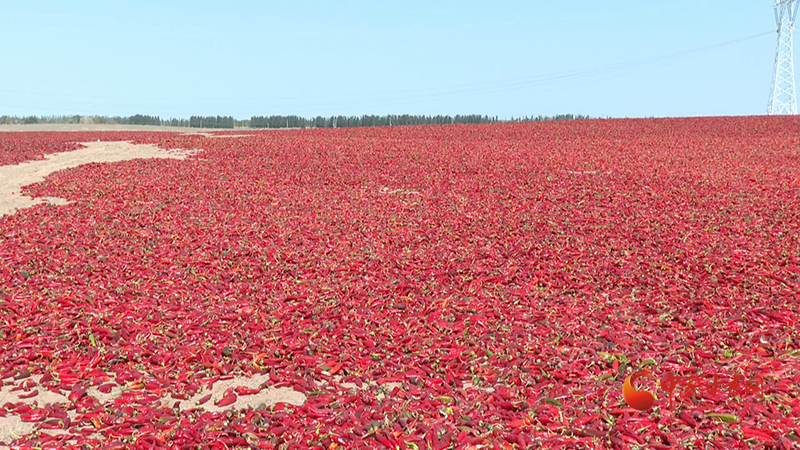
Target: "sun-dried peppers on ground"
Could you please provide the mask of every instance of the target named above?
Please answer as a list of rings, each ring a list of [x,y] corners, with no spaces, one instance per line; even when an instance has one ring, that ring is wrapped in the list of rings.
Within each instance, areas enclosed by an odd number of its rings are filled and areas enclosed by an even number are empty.
[[[0,133],[0,164],[10,164],[76,148],[79,141],[121,139],[173,148],[198,148],[203,152],[184,160],[145,160],[87,165],[59,172],[26,189],[27,194],[62,197],[76,203],[55,207],[40,205],[0,219],[0,371],[5,387],[30,398],[0,405],[0,418],[18,417],[37,431],[16,438],[15,445],[117,445],[173,447],[206,443],[209,447],[424,448],[540,447],[743,447],[755,445],[789,448],[800,441],[800,338],[797,331],[800,282],[800,119],[789,117],[581,121],[560,123],[274,131],[224,138],[153,133]],[[642,368],[684,376],[721,373],[763,377],[764,396],[722,399],[701,394],[672,402],[660,397],[648,413],[628,408],[620,395],[625,376]],[[303,404],[276,403],[228,409],[269,389],[280,388],[306,396]],[[206,388],[255,375],[265,376],[260,386],[229,386],[222,397],[209,398]]]

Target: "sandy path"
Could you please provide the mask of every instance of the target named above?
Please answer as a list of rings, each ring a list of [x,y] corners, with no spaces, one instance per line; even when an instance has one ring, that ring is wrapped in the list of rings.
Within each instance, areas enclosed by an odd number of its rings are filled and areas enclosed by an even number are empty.
[[[136,145],[126,142],[91,142],[82,144],[87,148],[67,152],[45,155],[46,160],[25,162],[17,165],[0,166],[0,216],[11,214],[18,210],[46,202],[58,205],[68,204],[67,200],[51,197],[34,198],[21,194],[21,187],[43,181],[47,175],[60,170],[66,169],[93,162],[114,162],[146,158],[159,158],[182,159],[197,151],[167,151],[151,145]]]

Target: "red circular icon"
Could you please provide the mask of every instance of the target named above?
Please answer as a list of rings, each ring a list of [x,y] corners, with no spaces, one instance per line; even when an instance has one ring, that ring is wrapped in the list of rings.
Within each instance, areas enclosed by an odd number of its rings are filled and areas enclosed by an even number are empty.
[[[642,370],[633,373],[627,377],[624,383],[623,390],[623,396],[627,404],[634,409],[641,411],[646,411],[652,407],[654,402],[654,397],[650,392],[642,390],[636,390],[633,386],[634,381],[642,377],[646,377],[655,378],[652,372],[646,370]]]

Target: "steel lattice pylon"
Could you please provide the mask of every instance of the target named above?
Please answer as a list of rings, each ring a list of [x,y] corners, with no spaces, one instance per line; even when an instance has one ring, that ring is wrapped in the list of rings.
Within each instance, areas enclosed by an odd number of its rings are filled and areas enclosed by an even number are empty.
[[[775,17],[778,28],[778,45],[775,62],[772,90],[768,105],[767,114],[773,115],[788,114],[797,114],[797,105],[795,91],[795,83],[793,61],[793,30],[798,8],[796,0],[777,0],[774,4]]]

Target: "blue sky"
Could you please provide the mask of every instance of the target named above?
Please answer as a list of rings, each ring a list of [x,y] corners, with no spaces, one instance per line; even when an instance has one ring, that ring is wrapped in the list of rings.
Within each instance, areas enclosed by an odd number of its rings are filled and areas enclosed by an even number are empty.
[[[0,114],[20,115],[91,114],[112,115],[149,114],[175,118],[196,115],[232,115],[239,119],[257,115],[461,114],[477,113],[503,117],[565,113],[620,117],[725,115],[762,115],[766,109],[776,43],[774,18],[771,0],[576,1],[572,2],[512,1],[307,1],[134,1],[7,1],[0,10]],[[770,31],[774,33],[699,52],[680,53]],[[646,59],[673,54],[682,55],[645,64]]]

